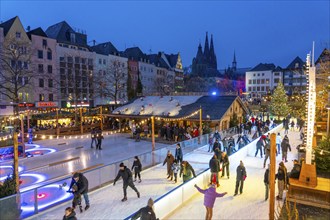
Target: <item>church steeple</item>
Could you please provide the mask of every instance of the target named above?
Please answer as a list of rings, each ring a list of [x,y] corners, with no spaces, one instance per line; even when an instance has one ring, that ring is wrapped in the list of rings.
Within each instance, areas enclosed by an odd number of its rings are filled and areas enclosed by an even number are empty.
[[[214,51],[213,36],[211,33],[210,49],[210,64],[212,68],[217,69],[217,61],[216,56]]]
[[[196,60],[199,64],[202,60],[203,62],[203,53],[201,43],[199,43],[198,50],[196,56]]]
[[[236,71],[237,65],[235,52],[234,50],[234,55],[232,65],[232,70],[235,71]]]
[[[206,32],[205,44],[204,49],[204,57],[206,61],[209,61],[210,53],[208,38],[208,32]]]

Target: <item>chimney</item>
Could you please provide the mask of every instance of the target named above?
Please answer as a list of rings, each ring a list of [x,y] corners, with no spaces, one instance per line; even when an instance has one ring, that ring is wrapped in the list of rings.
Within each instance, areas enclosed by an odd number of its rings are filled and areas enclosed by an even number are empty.
[[[26,32],[29,32],[31,28],[29,27],[31,26],[27,26],[26,30],[28,31]]]

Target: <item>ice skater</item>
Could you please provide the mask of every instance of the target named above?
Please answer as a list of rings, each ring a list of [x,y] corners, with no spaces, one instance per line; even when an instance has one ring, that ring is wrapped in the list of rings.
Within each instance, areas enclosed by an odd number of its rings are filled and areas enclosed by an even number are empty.
[[[196,184],[194,185],[197,190],[201,193],[204,194],[204,205],[206,209],[206,213],[205,220],[210,220],[212,219],[214,203],[215,203],[215,199],[218,197],[222,197],[227,194],[227,192],[221,193],[217,193],[216,190],[217,185],[216,180],[214,180],[209,188],[204,190],[198,187]]]
[[[134,160],[131,170],[132,168],[132,172],[134,170],[135,175],[134,182],[137,180],[137,176],[139,179],[139,184],[141,181],[141,176],[140,172],[142,171],[142,165],[139,158],[138,157],[137,155],[136,157],[135,155]]]
[[[170,151],[168,151],[167,155],[163,163],[163,167],[166,163],[167,165],[167,179],[171,178],[169,179],[172,181],[173,179],[173,172],[171,168],[173,163],[174,163],[175,158],[174,157]]]
[[[85,205],[85,210],[89,209],[90,205],[88,194],[88,179],[81,173],[78,172],[74,174],[68,191],[70,191],[70,189],[72,189],[72,192],[82,194],[84,198],[86,206]],[[75,183],[79,189],[76,191],[73,189],[72,188],[72,187]]]
[[[180,143],[177,143],[176,149],[175,152],[175,159],[180,163],[182,162],[183,158],[183,154],[182,149],[180,145]]]
[[[150,197],[147,204],[147,206],[142,208],[138,211],[132,216],[131,220],[135,220],[140,218],[142,220],[160,220],[157,218],[156,217],[153,206],[154,204],[153,200]]]
[[[132,174],[129,168],[128,168],[123,164],[125,163],[120,163],[119,168],[120,166],[120,170],[119,170],[117,175],[114,181],[113,185],[115,185],[117,180],[121,177],[122,177],[123,181],[123,186],[124,198],[121,200],[122,202],[127,201],[127,187],[129,186],[137,193],[137,197],[140,198],[140,194],[136,187],[135,186],[133,182]]]
[[[240,161],[240,165],[237,167],[236,174],[237,174],[236,179],[236,184],[234,197],[235,196],[238,194],[238,189],[240,186],[240,194],[244,193],[243,192],[243,188],[244,182],[247,176],[246,170],[242,161]]]

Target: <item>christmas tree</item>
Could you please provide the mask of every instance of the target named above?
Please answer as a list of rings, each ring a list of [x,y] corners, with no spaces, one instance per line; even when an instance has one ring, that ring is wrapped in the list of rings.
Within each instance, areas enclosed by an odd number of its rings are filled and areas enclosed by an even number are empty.
[[[278,118],[280,117],[287,116],[290,112],[291,111],[290,107],[287,102],[288,102],[288,98],[286,94],[282,83],[280,82],[279,81],[278,85],[274,91],[271,101],[270,108],[271,113],[278,116]]]

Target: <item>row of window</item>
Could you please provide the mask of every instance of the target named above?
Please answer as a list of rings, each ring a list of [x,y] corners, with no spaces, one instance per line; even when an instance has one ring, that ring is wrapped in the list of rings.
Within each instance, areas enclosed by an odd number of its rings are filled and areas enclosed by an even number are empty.
[[[39,101],[47,101],[45,99],[45,95],[43,94],[39,94]],[[54,95],[50,93],[49,95],[48,93],[48,101],[54,101]]]
[[[45,84],[44,81],[45,83],[45,79],[41,78],[39,78],[39,87],[43,88]],[[53,79],[48,79],[48,86],[49,88],[53,88]]]
[[[73,45],[69,45],[61,43],[58,45],[61,47],[73,49],[84,51],[88,51],[86,48],[74,46]]]
[[[38,64],[38,72],[40,73],[44,73],[44,65],[42,64]],[[52,65],[48,65],[47,68],[47,72],[51,74],[52,72],[53,74],[53,69]]]
[[[265,91],[264,92],[270,91],[269,90],[270,87],[268,86],[264,87],[264,86],[259,87],[259,86],[255,87],[248,87],[248,90],[249,92],[254,91],[263,91],[261,92]]]
[[[248,83],[249,85],[256,84],[269,84],[269,79],[249,79]],[[274,83],[279,83],[280,79],[281,78],[275,78],[274,81]]]
[[[42,50],[38,50],[38,59],[43,59],[44,57],[44,51]],[[47,58],[48,60],[52,60],[52,52],[49,48],[47,51]]]
[[[22,92],[18,93],[18,98],[20,102],[26,102],[30,101],[29,98],[29,93],[20,93]],[[45,94],[39,94],[39,101],[46,101],[45,98]],[[49,95],[48,93],[48,101],[54,101],[54,96],[51,92]]]
[[[144,66],[140,66],[140,71],[147,71],[147,68]],[[149,67],[151,68],[148,68],[148,70],[149,72],[153,72],[153,68]]]
[[[66,57],[60,57],[60,62],[64,62],[73,63],[73,59],[75,62],[75,63],[79,63],[84,64],[93,65],[93,59],[89,58],[78,57],[74,57],[74,60],[72,56],[68,56]]]
[[[28,62],[26,61],[23,62],[19,60],[18,61],[12,60],[11,61],[11,67],[13,68],[24,69],[28,69]]]

